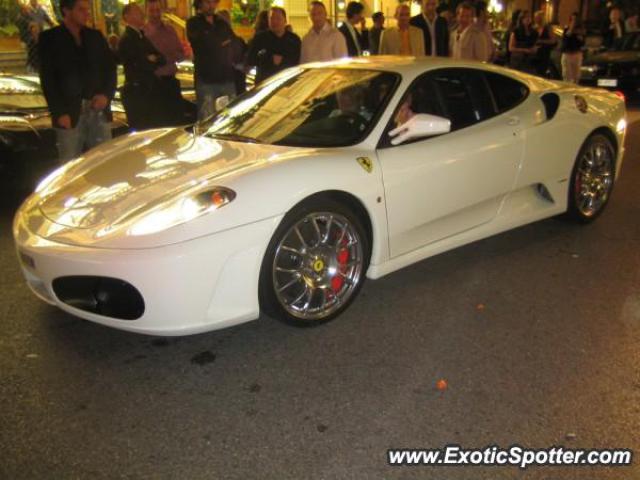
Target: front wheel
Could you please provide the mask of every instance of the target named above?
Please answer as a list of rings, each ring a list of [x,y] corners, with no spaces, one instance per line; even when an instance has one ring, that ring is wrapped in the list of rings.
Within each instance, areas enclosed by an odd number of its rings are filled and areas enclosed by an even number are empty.
[[[595,220],[602,212],[607,204],[613,189],[615,178],[615,165],[616,157],[615,148],[609,138],[601,134],[595,134],[588,138],[582,147],[576,160],[572,174],[569,192],[569,202],[567,215],[570,219],[585,223]]]
[[[260,288],[261,307],[268,313],[281,320],[297,326],[313,326],[325,323],[342,313],[354,299],[361,288],[369,261],[369,240],[358,216],[345,206],[332,200],[320,200],[300,205],[287,214],[276,231],[267,249],[261,269]]]

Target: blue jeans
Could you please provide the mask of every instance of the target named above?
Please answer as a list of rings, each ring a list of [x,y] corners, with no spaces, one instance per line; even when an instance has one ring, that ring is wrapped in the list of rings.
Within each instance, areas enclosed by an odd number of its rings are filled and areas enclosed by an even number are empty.
[[[92,148],[112,138],[111,127],[110,122],[107,121],[103,112],[90,109],[85,109],[80,115],[78,122],[75,128],[67,129],[55,128],[56,140],[59,162],[64,163],[77,157],[86,149]]]
[[[203,120],[216,113],[215,104],[216,99],[223,96],[228,96],[231,100],[235,95],[235,85],[233,81],[225,83],[206,83],[196,79],[195,85],[196,87],[196,96],[198,112],[198,119]]]

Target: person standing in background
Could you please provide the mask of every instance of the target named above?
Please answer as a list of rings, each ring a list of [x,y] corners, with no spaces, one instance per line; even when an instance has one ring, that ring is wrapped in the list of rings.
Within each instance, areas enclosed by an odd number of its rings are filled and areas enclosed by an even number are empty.
[[[269,30],[256,34],[248,46],[247,65],[256,67],[256,84],[286,68],[298,65],[300,61],[301,41],[299,37],[287,29],[287,22],[286,11],[280,7],[271,7],[269,11]]]
[[[233,61],[235,93],[239,95],[245,92],[247,88],[246,83],[246,77],[244,60],[247,50],[247,44],[242,38],[235,34],[232,28],[233,36],[231,52]],[[231,16],[229,10],[222,10],[217,13],[231,28]]]
[[[259,33],[265,31],[269,29],[269,21],[268,23],[269,15],[269,10],[261,10],[257,15],[254,24],[254,36]]]
[[[64,161],[69,160],[81,154],[84,148],[91,148],[111,138],[110,123],[112,119],[110,105],[116,90],[116,63],[104,37],[99,31],[86,27],[90,14],[88,0],[60,0],[61,7],[64,17],[62,24],[41,33],[38,44],[41,62],[40,71],[41,86],[50,111],[60,160]]]
[[[577,84],[580,79],[580,68],[582,64],[583,57],[582,48],[584,45],[584,32],[579,22],[579,15],[575,11],[570,17],[568,26],[564,29],[561,46],[561,58],[562,74],[563,80],[569,82]]]
[[[365,18],[363,14],[364,6],[360,3],[355,1],[351,1],[347,4],[346,11],[346,21],[340,25],[339,30],[345,37],[349,57],[361,56],[365,50],[368,50],[368,33],[366,26]],[[356,28],[359,24],[361,28],[360,33]]]
[[[638,21],[639,13],[636,7],[629,12],[629,13],[625,21],[625,29],[627,33],[631,32],[635,32],[639,30],[639,26]]]
[[[517,26],[509,38],[510,67],[528,73],[534,73],[533,58],[534,60],[537,50],[536,42],[538,40],[536,31],[533,29],[531,16],[528,11],[522,11],[518,18]]]
[[[485,35],[488,48],[489,48],[489,56],[488,61],[492,61],[495,56],[495,46],[493,42],[493,37],[486,2],[481,0],[475,4],[475,27]]]
[[[38,2],[38,0],[30,0],[30,4],[31,10],[30,14],[32,19],[32,21],[36,23],[40,32],[46,29],[44,27],[52,27],[55,25],[46,10]]]
[[[301,44],[301,54],[300,63],[304,63],[322,61],[328,61],[339,58],[346,57],[348,53],[345,38],[338,30],[331,26],[327,20],[327,13],[326,8],[322,2],[315,0],[310,3],[309,15],[312,25],[309,31],[303,38]]]
[[[118,46],[118,57],[124,68],[125,83],[122,89],[122,102],[125,108],[128,124],[132,129],[139,130],[157,127],[162,124],[161,116],[163,112],[164,93],[160,87],[160,81],[156,75],[156,70],[160,67],[166,65],[166,60],[145,35],[143,30],[144,24],[144,14],[141,7],[134,3],[128,3],[123,9],[123,17],[126,27]]]
[[[389,55],[425,56],[423,33],[421,29],[413,26],[409,24],[411,17],[410,8],[408,4],[399,4],[396,9],[395,16],[397,22],[397,26],[386,29],[382,32],[380,47],[380,55]]]
[[[180,82],[176,77],[177,71],[176,63],[185,59],[186,55],[183,46],[174,28],[162,21],[163,9],[161,0],[146,0],[147,23],[143,27],[144,35],[164,58],[166,63],[156,68],[154,72],[157,78],[158,98],[158,110],[159,115],[158,122],[159,126],[170,126],[193,122],[195,118],[195,112],[190,103],[185,101],[182,96]]]
[[[608,20],[605,22],[602,29],[602,45],[608,49],[619,48],[621,41],[625,34],[625,24],[622,19],[622,12],[620,8],[615,6],[610,9]]]
[[[447,21],[436,12],[437,4],[436,0],[423,0],[422,5],[422,13],[411,18],[410,25],[420,28],[423,32],[424,50],[427,56],[449,56],[449,27]]]
[[[488,61],[490,54],[490,50],[487,44],[486,36],[473,25],[474,7],[467,3],[460,3],[457,8],[457,28],[451,34],[451,42],[450,49],[452,58],[465,60]]]
[[[536,42],[537,50],[533,61],[536,74],[540,76],[547,76],[549,71],[552,67],[551,60],[551,54],[557,43],[549,25],[546,23],[544,11],[540,10],[534,14],[534,28],[537,38]],[[555,72],[557,69],[553,68]]]
[[[380,12],[375,12],[372,16],[373,27],[369,31],[369,50],[371,55],[375,55],[379,54],[380,42],[382,33],[384,29],[385,18],[383,13],[379,11]]]
[[[437,4],[435,0],[424,0],[422,3],[422,12],[411,19],[410,24],[421,29],[424,39],[424,51],[427,56],[449,57],[449,25],[445,19],[436,13]]]
[[[120,29],[119,6],[117,0],[101,0],[102,8],[102,13],[104,17],[105,21],[105,27],[107,36],[114,35],[120,36]]]
[[[224,96],[231,98],[235,95],[234,70],[233,65],[238,59],[233,59],[233,47],[234,35],[228,23],[214,13],[215,7],[220,0],[195,0],[194,5],[199,13],[188,20],[186,25],[187,35],[193,51],[195,75],[194,76],[198,109],[198,118],[202,120],[215,113],[215,102],[217,98]]]

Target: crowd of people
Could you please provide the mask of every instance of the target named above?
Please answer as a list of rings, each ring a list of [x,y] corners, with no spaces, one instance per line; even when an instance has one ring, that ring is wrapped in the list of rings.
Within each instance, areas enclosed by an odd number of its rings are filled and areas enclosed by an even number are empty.
[[[188,119],[203,119],[215,113],[217,98],[236,96],[246,90],[246,73],[255,67],[255,82],[259,83],[282,70],[298,64],[371,54],[451,57],[462,60],[492,61],[496,54],[485,1],[459,3],[454,14],[434,0],[422,0],[421,13],[412,17],[409,4],[401,3],[395,8],[395,26],[386,27],[383,12],[375,12],[372,17],[372,29],[367,29],[363,3],[352,1],[346,5],[346,19],[336,27],[329,21],[326,6],[319,0],[311,1],[309,10],[310,28],[302,38],[292,31],[283,7],[274,6],[258,15],[254,37],[247,43],[233,32],[228,11],[217,11],[219,0],[194,0],[196,14],[186,22],[186,35],[193,57],[196,107],[182,98],[176,63],[188,57],[185,47],[172,27],[164,23],[162,0],[146,0],[144,7],[132,1],[122,8],[122,20],[126,27],[120,37],[112,34],[108,42],[98,30],[87,27],[90,12],[88,0],[60,0],[61,24],[40,33],[35,52],[42,85],[51,113],[61,160],[67,160],[109,137],[110,105],[116,90],[116,64],[123,64],[125,81],[120,92],[130,128],[137,129],[186,124]],[[507,62],[513,68],[544,76],[551,67],[551,52],[558,44],[543,12],[516,11],[508,33]],[[565,28],[561,40],[563,78],[576,83],[579,79],[585,34],[575,13]],[[626,32],[637,28],[637,15],[628,15],[624,22],[620,9],[613,7],[603,31],[603,43],[613,48]],[[36,0],[30,0],[29,9],[23,8],[24,21],[41,31],[43,24],[54,25]]]
[[[584,50],[586,41],[586,30],[577,11],[572,13],[567,24],[563,29],[559,42],[552,33],[550,25],[545,22],[545,11],[538,11],[532,16],[527,10],[517,10],[513,13],[511,24],[508,30],[508,38],[507,59],[510,67],[543,76],[548,76],[554,74],[550,70],[554,68],[550,60],[553,49],[560,43],[562,77],[566,82],[579,83]],[[602,49],[616,49],[622,47],[621,43],[626,33],[638,30],[638,11],[634,10],[627,13],[626,20],[621,8],[614,5],[609,10],[608,15],[601,26]]]

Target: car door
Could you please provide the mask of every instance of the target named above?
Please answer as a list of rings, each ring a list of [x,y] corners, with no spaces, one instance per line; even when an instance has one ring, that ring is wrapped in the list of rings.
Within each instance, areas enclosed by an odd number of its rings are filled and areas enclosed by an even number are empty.
[[[420,77],[410,86],[404,99],[399,103],[398,112],[402,111],[403,102],[408,96],[415,113],[428,113],[446,117],[451,121],[451,133],[393,146],[383,138],[377,151],[383,174],[388,220],[390,255],[394,257],[489,222],[495,217],[504,198],[512,190],[524,153],[524,142],[517,108],[501,113],[482,70],[467,68],[447,68],[429,72]],[[390,125],[383,135],[396,126],[393,115]]]

